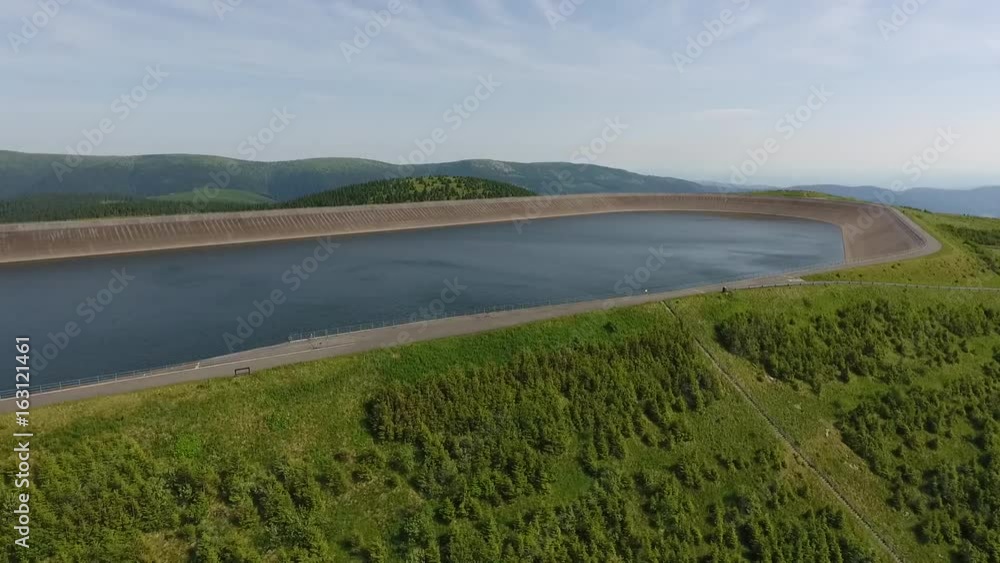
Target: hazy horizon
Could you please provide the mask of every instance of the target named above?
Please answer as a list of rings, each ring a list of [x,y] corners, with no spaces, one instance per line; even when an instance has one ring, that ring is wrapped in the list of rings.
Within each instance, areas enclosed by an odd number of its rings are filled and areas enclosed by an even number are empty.
[[[1000,6],[966,0],[934,1],[841,0],[825,3],[741,0],[600,3],[587,0],[512,2],[508,1],[300,0],[279,7],[229,0],[156,0],[139,6],[119,0],[17,0],[0,5],[0,27],[7,41],[0,54],[9,82],[0,99],[9,108],[0,144],[17,151],[65,154],[82,146],[94,155],[205,154],[265,160],[352,156],[391,162],[442,162],[479,158],[523,162],[580,161],[638,172],[697,180],[774,185],[823,184],[967,188],[1000,184],[1000,163],[993,154],[1000,117],[994,93],[999,85],[1000,34],[988,24],[1000,15]],[[246,151],[245,140],[270,126],[277,112],[289,118],[257,148]]]

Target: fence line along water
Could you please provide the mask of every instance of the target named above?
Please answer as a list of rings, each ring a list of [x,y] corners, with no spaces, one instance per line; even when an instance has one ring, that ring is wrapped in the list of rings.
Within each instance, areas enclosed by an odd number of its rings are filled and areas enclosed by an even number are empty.
[[[556,306],[629,297],[620,293],[590,294],[571,298],[542,300],[512,304],[456,309],[426,318],[418,318],[414,315],[404,318],[311,330],[301,330],[289,335],[288,342],[295,342],[312,340],[388,327],[416,324],[444,319],[551,306]],[[645,289],[650,295],[679,291],[728,283],[738,283],[756,279],[765,279],[795,275],[802,275],[845,265],[844,260],[820,264],[806,269],[800,268],[774,272],[758,273],[711,282],[700,281],[679,285],[647,287],[639,290]]]
[[[289,335],[286,341],[291,342],[320,339],[340,335],[363,332],[377,329],[457,317],[526,309],[539,307],[563,305],[625,297],[617,292],[599,295],[588,295],[558,300],[547,300],[465,309],[458,309],[426,319],[415,319],[414,316],[308,331],[300,331]],[[200,360],[118,372],[37,385],[30,388],[31,393],[37,394],[109,382],[137,379],[181,371],[196,369],[208,360]],[[750,280],[784,276],[794,274],[803,274],[804,269],[746,275],[713,283],[702,281],[676,286],[647,288],[650,295],[672,291],[680,291],[696,287],[717,285],[721,283],[736,283]],[[817,265],[807,270],[814,272],[821,269],[844,266],[843,260]],[[15,397],[16,389],[0,390],[0,400]]]
[[[402,318],[349,325],[311,331],[301,331],[288,335],[288,342],[307,341],[372,330],[451,318],[563,305],[628,297],[619,293],[609,293],[597,295],[586,295],[564,299],[553,299],[456,310],[425,319]],[[208,360],[200,360],[132,370],[41,384],[30,387],[31,393],[36,394],[117,381],[137,379],[181,371],[196,369]],[[807,269],[786,270],[778,272],[755,273],[711,283],[700,281],[682,285],[645,288],[652,295],[728,283],[734,283],[793,275],[844,266],[844,260],[817,265]],[[0,400],[12,398],[16,395],[18,389],[6,389],[0,392]],[[745,288],[768,287],[773,284],[762,284]]]
[[[156,367],[125,371],[89,377],[36,385],[29,388],[31,394],[37,394],[84,386],[95,385],[101,383],[136,379],[196,368],[202,362],[188,362]],[[7,389],[0,392],[0,400],[12,398],[16,395],[17,389]]]
[[[288,338],[289,342],[305,341],[396,326],[443,319],[548,306],[556,306],[626,297],[620,294],[608,294],[601,296],[590,295],[560,300],[549,300],[507,305],[501,305],[454,311],[450,313],[416,321],[412,318],[372,322],[307,332],[293,333]],[[197,369],[206,361],[202,360],[75,379],[38,385],[30,388],[32,395],[110,382],[139,379],[181,371]],[[911,284],[892,282],[833,280],[829,281],[779,281],[741,286],[740,290],[805,285],[821,286],[846,285],[900,287],[923,289],[992,292],[1000,292],[1000,288],[969,286],[943,286],[924,284]],[[804,275],[804,269],[762,274],[755,274],[713,283],[698,282],[681,286],[649,288],[650,295],[730,283],[744,282],[755,279],[767,279],[795,275]],[[819,270],[846,265],[843,261],[809,268],[808,272],[815,273]],[[0,400],[15,397],[17,389],[0,390]]]
[[[558,300],[548,300],[456,310],[425,319],[402,318],[349,325],[311,331],[301,331],[288,335],[287,342],[306,341],[397,326],[444,319],[549,306],[556,306],[626,297],[618,292],[596,295],[588,295]],[[33,394],[43,393],[109,382],[137,379],[197,368],[207,360],[200,360],[73,379],[33,386],[30,390]],[[805,270],[801,269],[764,273],[757,273],[710,283],[702,281],[676,286],[664,286],[645,288],[650,295],[690,289],[703,286],[708,287],[719,284],[744,282],[755,279],[763,279],[793,275],[844,266],[844,260],[817,265]],[[15,397],[16,389],[0,390],[0,400]]]

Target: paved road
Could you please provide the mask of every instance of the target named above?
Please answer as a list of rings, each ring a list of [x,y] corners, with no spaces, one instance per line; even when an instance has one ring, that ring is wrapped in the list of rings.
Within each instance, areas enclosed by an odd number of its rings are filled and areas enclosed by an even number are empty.
[[[860,285],[965,291],[1000,292],[1000,288],[990,288],[867,282],[806,282],[790,274],[783,277],[743,281],[653,294],[473,315],[388,327],[321,338],[287,343],[207,360],[165,370],[148,372],[140,376],[32,394],[30,406],[35,407],[116,394],[126,393],[174,384],[240,375],[286,365],[351,354],[397,345],[401,342],[417,342],[482,332],[604,309],[642,304],[708,293],[719,293],[725,287],[730,290],[739,290],[808,285]],[[13,399],[0,400],[0,414],[17,410]]]

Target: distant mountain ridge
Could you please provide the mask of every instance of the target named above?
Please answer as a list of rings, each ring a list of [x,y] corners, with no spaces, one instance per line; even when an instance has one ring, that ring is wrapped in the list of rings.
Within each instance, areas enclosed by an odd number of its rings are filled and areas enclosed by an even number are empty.
[[[104,193],[148,197],[190,191],[208,185],[251,192],[284,201],[350,185],[399,177],[448,176],[476,177],[518,185],[539,193],[662,192],[696,192],[710,190],[700,184],[680,179],[649,176],[595,165],[562,163],[519,163],[490,160],[467,160],[447,163],[406,166],[355,158],[329,158],[274,162],[252,162],[220,157],[192,155],[154,155],[130,157],[83,157],[71,168],[65,155],[35,154],[0,151],[0,199],[48,193]]]
[[[797,186],[793,189],[811,190],[843,197],[849,197],[866,201],[887,203],[891,205],[912,207],[940,213],[974,215],[988,217],[1000,217],[1000,186],[991,186],[965,190],[926,188],[915,188],[897,191],[871,186],[811,185],[813,186]]]
[[[623,193],[732,193],[774,188],[766,186],[742,187],[713,182],[695,182],[676,178],[647,175],[597,165],[552,162],[522,163],[482,159],[409,166],[357,158],[323,158],[277,162],[258,162],[203,155],[149,155],[129,157],[83,157],[72,161],[64,155],[0,151],[0,199],[11,199],[23,196],[56,193],[87,194],[100,193],[147,197],[182,193],[209,186],[253,193],[278,201],[287,201],[332,189],[383,179],[417,176],[467,176],[514,184],[542,194]],[[845,186],[830,184],[787,188],[816,191],[839,196],[925,209],[935,212],[1000,217],[1000,185],[970,190],[950,190],[918,188],[898,192],[872,186]]]

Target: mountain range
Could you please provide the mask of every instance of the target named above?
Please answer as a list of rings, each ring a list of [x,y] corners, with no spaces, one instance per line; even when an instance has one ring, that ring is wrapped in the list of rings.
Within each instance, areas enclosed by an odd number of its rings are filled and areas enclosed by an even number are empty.
[[[742,187],[710,182],[700,183],[676,178],[647,175],[597,165],[550,162],[520,163],[491,160],[471,160],[409,166],[356,158],[326,158],[276,162],[260,162],[201,155],[152,155],[121,157],[94,156],[85,157],[0,151],[0,200],[34,195],[60,193],[101,193],[139,197],[152,197],[186,193],[208,186],[252,193],[277,201],[286,201],[323,191],[380,179],[439,175],[477,177],[518,185],[538,193],[555,194],[604,193],[691,193],[738,192],[772,188],[765,186]],[[1000,217],[1000,185],[970,190],[951,190],[924,188],[896,191],[870,186],[813,185],[790,188],[948,213]]]
[[[871,186],[813,185],[815,186],[799,186],[795,188],[868,201],[877,201],[893,205],[920,208],[939,213],[1000,217],[1000,186],[985,187],[963,190],[927,188],[915,188],[897,191]]]

